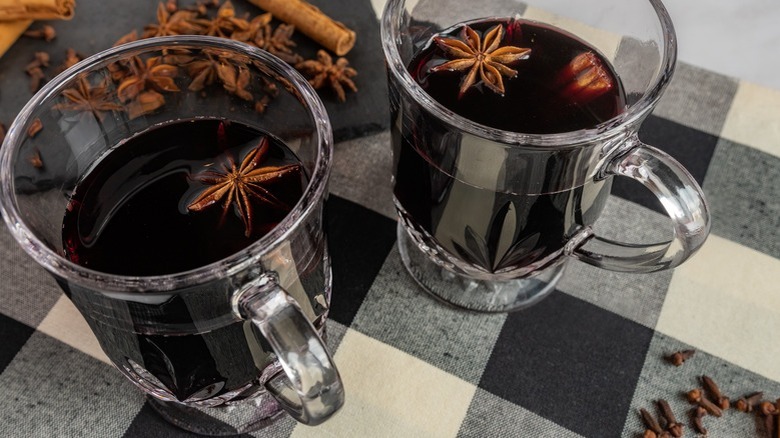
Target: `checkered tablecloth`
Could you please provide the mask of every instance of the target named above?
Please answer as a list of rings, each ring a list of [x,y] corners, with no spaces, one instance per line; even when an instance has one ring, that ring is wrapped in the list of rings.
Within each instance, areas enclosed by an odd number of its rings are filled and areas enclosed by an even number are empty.
[[[644,430],[637,412],[643,406],[654,412],[654,401],[664,397],[687,426],[686,436],[694,436],[683,392],[699,385],[697,376],[709,374],[731,398],[762,389],[771,401],[780,396],[780,142],[780,92],[681,63],[659,106],[644,124],[639,137],[671,154],[687,167],[702,186],[712,206],[712,235],[698,254],[676,270],[646,275],[615,274],[572,261],[556,292],[532,308],[507,315],[483,315],[446,308],[420,291],[403,267],[395,243],[395,222],[389,183],[391,156],[388,132],[383,131],[337,143],[327,225],[334,272],[333,301],[328,323],[329,343],[346,388],[346,405],[334,418],[314,429],[284,418],[254,437],[639,437]],[[2,225],[0,245],[0,437],[167,437],[190,436],[160,419],[145,402],[144,396],[111,367],[85,322],[49,276],[25,254]],[[644,241],[663,238],[669,226],[654,200],[638,186],[620,181],[597,228],[604,234]],[[766,436],[757,417],[729,410],[722,419],[705,419],[712,437]],[[696,355],[681,367],[670,366],[663,356],[681,349],[696,349]]]

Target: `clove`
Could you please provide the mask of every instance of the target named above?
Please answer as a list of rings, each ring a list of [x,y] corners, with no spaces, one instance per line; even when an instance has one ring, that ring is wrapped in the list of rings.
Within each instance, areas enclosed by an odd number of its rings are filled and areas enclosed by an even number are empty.
[[[56,31],[52,26],[48,25],[44,25],[39,29],[34,29],[26,31],[23,35],[27,37],[34,38],[43,39],[47,42],[49,42],[56,38]]]
[[[33,154],[29,157],[29,161],[32,166],[37,169],[42,169],[44,166],[40,153],[37,149],[34,149]]]
[[[43,128],[42,121],[38,118],[37,118],[33,120],[33,121],[27,129],[27,135],[31,138],[35,137]]]
[[[706,375],[702,375],[701,378],[704,387],[711,397],[713,401],[720,409],[725,410],[729,409],[730,403],[729,398],[724,396],[721,392],[720,389],[713,379]]]
[[[659,437],[663,432],[663,430],[658,422],[652,414],[645,409],[641,407],[640,413],[644,423],[648,430],[652,431],[654,433]]]
[[[686,360],[690,358],[694,355],[696,351],[691,349],[686,350],[678,351],[666,357],[666,359],[670,362],[675,366],[681,366]]]
[[[756,408],[763,397],[763,392],[755,392],[747,396],[742,397],[736,401],[735,406],[738,411],[747,413],[752,412]]]
[[[673,412],[668,402],[664,399],[660,399],[657,403],[661,411],[662,416],[666,421],[666,428],[671,435],[676,438],[680,438],[682,435],[682,431],[683,425],[677,421]]]
[[[698,433],[707,436],[707,430],[703,424],[703,418],[707,413],[703,407],[699,406],[692,410],[693,418],[694,430]]]

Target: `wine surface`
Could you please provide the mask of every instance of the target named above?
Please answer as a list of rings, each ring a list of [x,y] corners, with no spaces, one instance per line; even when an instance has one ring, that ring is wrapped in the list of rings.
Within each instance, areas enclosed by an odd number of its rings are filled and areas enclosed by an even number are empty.
[[[250,229],[244,222],[238,204],[242,201],[236,192],[231,199],[229,192],[197,212],[188,207],[205,191],[221,182],[220,177],[230,173],[234,166],[240,168],[243,160],[266,138],[268,147],[262,160],[253,169],[299,165],[298,159],[287,147],[274,137],[238,123],[209,119],[180,121],[153,128],[127,140],[110,151],[77,183],[63,221],[63,242],[67,257],[73,262],[94,270],[114,274],[140,276],[174,274],[207,265],[240,251],[275,227],[300,198],[306,181],[304,171],[290,172],[262,183],[258,193],[275,198],[279,203],[268,202],[250,193],[248,199],[251,210]]]

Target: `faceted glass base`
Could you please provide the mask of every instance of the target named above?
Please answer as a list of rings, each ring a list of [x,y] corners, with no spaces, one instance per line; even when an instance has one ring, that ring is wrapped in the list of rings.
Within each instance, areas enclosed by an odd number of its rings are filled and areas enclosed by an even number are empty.
[[[475,279],[457,274],[437,264],[418,247],[407,231],[403,224],[399,221],[397,230],[398,246],[405,267],[420,286],[436,298],[448,304],[473,311],[498,313],[519,310],[537,303],[551,292],[561,277],[565,267],[564,263],[548,268],[531,277],[520,279],[497,281],[490,281]]]

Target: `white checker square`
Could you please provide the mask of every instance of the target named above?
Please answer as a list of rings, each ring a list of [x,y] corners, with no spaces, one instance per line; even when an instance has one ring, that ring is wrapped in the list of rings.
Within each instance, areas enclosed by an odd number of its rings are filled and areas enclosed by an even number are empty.
[[[476,390],[475,386],[410,355],[358,332],[350,329],[344,337],[334,358],[345,384],[346,400],[344,407],[333,418],[316,428],[299,425],[295,428],[292,437],[442,437],[455,437],[466,414]]]
[[[755,148],[780,158],[780,90],[770,89],[745,81],[740,81],[721,133],[721,137]]]
[[[42,332],[105,363],[112,364],[101,348],[97,339],[84,318],[69,299],[63,295],[52,308],[37,329]]]
[[[780,332],[780,318],[776,315],[780,305],[780,288],[777,283],[780,272],[780,260],[712,234],[708,240],[697,255],[675,270],[657,326],[658,331],[768,378],[780,381],[780,369],[777,365],[780,356],[774,334]],[[740,321],[739,325],[734,325],[732,321]]]

